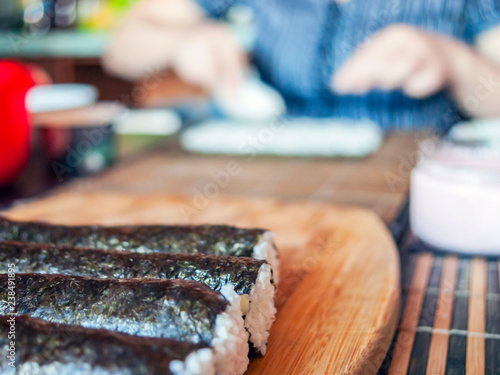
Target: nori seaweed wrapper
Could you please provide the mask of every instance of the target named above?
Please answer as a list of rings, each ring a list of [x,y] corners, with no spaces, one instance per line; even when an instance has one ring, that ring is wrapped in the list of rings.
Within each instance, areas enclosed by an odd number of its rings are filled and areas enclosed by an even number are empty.
[[[53,322],[90,328],[101,328],[133,335],[166,338],[210,345],[214,335],[216,317],[227,309],[228,302],[221,294],[200,283],[184,280],[122,279],[100,279],[78,276],[27,274],[15,274],[15,315],[23,314]],[[8,294],[8,275],[0,275],[0,315],[6,315],[10,313]]]
[[[202,253],[207,254],[252,257],[254,248],[266,230],[262,229],[245,229],[222,225],[177,226],[171,225],[109,226],[70,226],[56,225],[39,222],[15,222],[0,216],[0,240],[42,243],[49,243],[66,246],[121,250],[143,253],[151,252],[172,253]]]
[[[214,290],[219,291],[221,287],[229,283],[233,285],[237,294],[249,294],[257,279],[259,271],[265,261],[244,257],[235,257],[198,254],[162,254],[156,253],[142,254],[107,250],[83,249],[42,244],[11,242],[0,242],[0,272],[7,272],[8,264],[15,264],[15,272],[22,273],[59,274],[105,278],[120,278],[124,279],[137,278],[178,279],[191,280],[204,283]]]
[[[164,339],[137,337],[109,331],[56,324],[25,316],[15,317],[2,316],[0,320],[0,373],[5,375],[14,374],[22,368],[25,372],[31,375],[44,374],[94,374],[105,375],[109,374],[158,375],[172,374],[169,367],[171,360],[178,360],[183,361],[191,353],[206,346],[200,344],[196,344]],[[8,358],[11,341],[15,342],[15,368],[8,365],[13,358]],[[15,337],[9,336],[10,332],[13,326]],[[16,319],[12,324],[10,319]]]

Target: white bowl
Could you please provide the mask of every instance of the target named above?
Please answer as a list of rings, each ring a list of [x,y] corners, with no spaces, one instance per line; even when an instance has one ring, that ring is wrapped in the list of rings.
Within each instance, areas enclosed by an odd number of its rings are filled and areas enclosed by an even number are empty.
[[[424,160],[413,170],[411,178],[410,209],[410,221],[413,233],[425,243],[440,249],[459,253],[500,255],[500,153],[495,150],[480,150],[476,148],[456,147],[441,147],[437,154]]]

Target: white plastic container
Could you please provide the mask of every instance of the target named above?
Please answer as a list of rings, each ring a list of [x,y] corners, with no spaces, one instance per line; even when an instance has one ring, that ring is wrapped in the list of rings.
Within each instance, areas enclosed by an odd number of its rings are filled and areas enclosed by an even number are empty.
[[[414,235],[425,243],[442,250],[463,253],[500,255],[500,149],[496,148],[465,146],[454,143],[443,143],[434,154],[422,160],[412,173],[411,180],[410,207],[410,222]]]
[[[94,86],[85,84],[49,84],[36,86],[30,89],[26,97],[26,106],[31,113],[42,113],[56,111],[71,110],[88,106],[96,103],[98,96],[98,91]]]

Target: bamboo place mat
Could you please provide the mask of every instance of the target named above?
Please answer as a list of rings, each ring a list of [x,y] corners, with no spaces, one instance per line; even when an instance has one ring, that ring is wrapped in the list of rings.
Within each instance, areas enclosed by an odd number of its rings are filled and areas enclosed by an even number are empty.
[[[483,374],[500,374],[500,258],[473,257],[433,252],[409,235],[400,250],[403,256],[402,281],[403,309],[398,331],[388,355],[378,374],[425,374],[429,375],[456,374],[478,375]]]

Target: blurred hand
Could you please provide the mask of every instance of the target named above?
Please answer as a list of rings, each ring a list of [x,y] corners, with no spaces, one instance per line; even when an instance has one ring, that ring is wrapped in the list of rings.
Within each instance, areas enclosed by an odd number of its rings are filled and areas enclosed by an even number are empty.
[[[358,52],[353,55],[346,64],[341,67],[332,78],[332,85],[335,91],[345,94],[361,94],[373,89],[392,90],[401,89],[409,96],[415,98],[422,98],[430,95],[445,87],[450,82],[450,62],[446,52],[451,40],[445,37],[430,33],[408,25],[396,24],[383,29],[361,46]]]
[[[213,22],[205,21],[187,31],[179,42],[179,46],[172,59],[172,67],[181,78],[193,84],[199,85],[213,92],[228,92],[235,91],[241,83],[246,69],[245,57],[233,35],[227,26]]]

